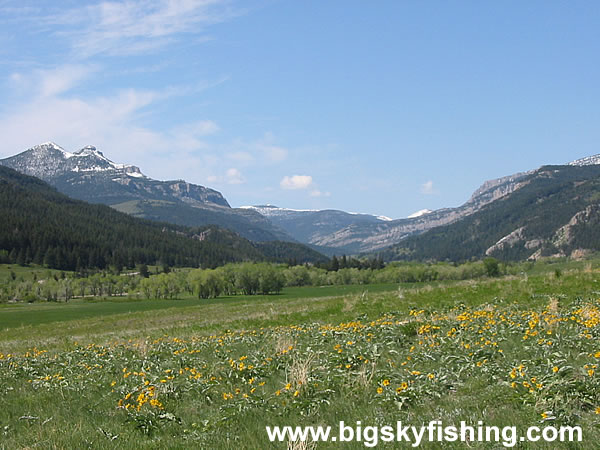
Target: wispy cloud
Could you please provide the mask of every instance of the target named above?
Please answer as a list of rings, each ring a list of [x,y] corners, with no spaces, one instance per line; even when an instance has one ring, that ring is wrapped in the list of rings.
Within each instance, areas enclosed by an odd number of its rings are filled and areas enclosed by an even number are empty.
[[[193,176],[216,162],[209,152],[198,156],[192,153],[207,148],[206,137],[219,132],[219,127],[213,120],[196,120],[170,128],[158,129],[142,125],[151,107],[167,99],[185,94],[188,90],[184,88],[167,88],[160,90],[120,89],[101,95],[76,95],[72,90],[95,72],[95,67],[83,65],[66,65],[47,70],[39,70],[28,73],[14,73],[7,78],[17,97],[0,107],[0,133],[3,137],[3,147],[0,151],[0,156],[8,156],[44,141],[53,140],[71,151],[87,144],[93,144],[106,151],[108,156],[120,162],[144,161],[144,168],[150,171],[149,175],[168,177],[177,176]],[[171,163],[179,159],[186,159],[185,167]]]
[[[230,153],[225,156],[230,160],[243,164],[249,164],[254,163],[255,159],[252,154],[242,151],[238,151],[236,152]]]
[[[75,64],[66,64],[47,69],[38,69],[13,72],[8,78],[12,90],[25,96],[34,97],[49,97],[59,95],[68,91],[81,84],[99,69],[95,65]]]
[[[216,133],[219,131],[219,127],[213,120],[199,120],[197,121],[183,124],[175,127],[169,131],[169,133],[173,140],[173,144],[177,146],[177,148],[187,151],[194,151],[206,148],[205,137]]]
[[[432,195],[437,194],[437,192],[434,188],[433,180],[429,180],[421,185],[421,187],[420,192],[425,195]]]
[[[325,192],[319,190],[319,189],[315,189],[311,191],[309,195],[312,197],[330,197],[331,195],[331,193],[329,192]]]
[[[258,151],[262,153],[264,157],[268,162],[277,163],[284,161],[288,155],[288,149],[276,144],[275,137],[271,132],[266,132],[262,139],[255,143],[254,146]]]
[[[236,168],[228,168],[223,175],[211,175],[206,177],[207,182],[214,184],[225,184],[234,185],[243,184],[246,182],[246,178],[245,178],[240,170]]]
[[[79,56],[88,57],[99,54],[122,55],[145,53],[155,50],[178,40],[185,34],[198,35],[205,32],[208,26],[222,22],[239,14],[230,5],[228,0],[130,0],[121,2],[109,1],[78,7],[45,17],[46,24],[63,26],[67,31],[61,31],[62,35],[70,38],[74,49]]]
[[[278,143],[276,138],[271,132],[266,132],[262,137],[253,140],[235,139],[228,143],[222,150],[228,159],[245,166],[253,165],[263,167],[266,165],[275,165],[284,162],[288,157],[290,150]]]
[[[308,175],[295,175],[291,176],[284,176],[280,183],[281,188],[288,190],[292,190],[305,189],[309,188],[312,184],[313,180],[312,176]]]
[[[75,86],[90,76],[95,70],[95,68],[91,66],[77,65],[65,65],[52,70],[42,71],[40,73],[40,78],[42,79],[41,90],[41,95],[45,97],[50,96],[57,95],[70,90]]]
[[[245,179],[240,171],[236,168],[231,168],[226,171],[226,177],[225,179],[228,184],[241,184],[245,182]]]

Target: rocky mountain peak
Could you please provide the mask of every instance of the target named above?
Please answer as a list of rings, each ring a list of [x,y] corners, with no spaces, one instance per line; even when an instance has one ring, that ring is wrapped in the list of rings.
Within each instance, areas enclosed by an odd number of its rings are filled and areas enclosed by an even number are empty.
[[[62,192],[79,199],[97,201],[98,195],[108,204],[117,200],[157,198],[166,201],[181,201],[194,206],[217,206],[229,208],[229,204],[219,192],[181,180],[173,181],[164,181],[154,180],[144,175],[138,167],[132,165],[116,163],[109,159],[93,145],[88,145],[73,153],[68,152],[54,142],[47,142],[31,148],[14,156],[0,160],[0,165],[5,165],[22,173],[40,178],[60,188]]]
[[[105,158],[102,152],[98,150],[95,146],[91,145],[87,145],[75,153],[75,155],[79,156],[83,156],[96,155]]]

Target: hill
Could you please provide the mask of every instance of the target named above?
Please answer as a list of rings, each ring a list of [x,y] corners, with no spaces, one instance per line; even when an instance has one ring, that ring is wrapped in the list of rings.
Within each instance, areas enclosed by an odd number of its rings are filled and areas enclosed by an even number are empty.
[[[505,260],[536,259],[543,256],[576,256],[600,249],[600,165],[571,165],[562,166],[544,166],[519,179],[520,187],[509,194],[484,206],[478,211],[451,224],[437,227],[417,236],[409,237],[400,243],[378,253],[388,260],[444,260],[459,261],[490,256]]]
[[[5,262],[26,264],[31,262],[45,264],[49,267],[68,270],[88,268],[102,268],[112,265],[118,267],[132,267],[138,264],[156,264],[212,267],[229,262],[255,260],[282,261],[295,258],[300,262],[319,261],[325,258],[318,253],[303,246],[300,250],[294,243],[290,248],[285,242],[280,244],[279,258],[270,251],[264,252],[253,243],[228,230],[224,230],[214,226],[190,228],[135,218],[103,205],[90,204],[82,201],[71,199],[39,179],[22,174],[9,168],[0,166],[0,258]]]

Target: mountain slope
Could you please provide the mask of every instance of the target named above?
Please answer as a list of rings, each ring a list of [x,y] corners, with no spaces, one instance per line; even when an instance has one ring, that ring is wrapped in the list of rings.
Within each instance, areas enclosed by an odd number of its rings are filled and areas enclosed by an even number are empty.
[[[600,229],[597,225],[600,221],[600,165],[573,164],[565,166],[544,166],[520,179],[520,188],[505,196],[484,206],[478,211],[451,224],[437,227],[417,236],[411,237],[379,253],[387,260],[408,259],[458,261],[491,256],[506,260],[515,260],[553,255],[569,255],[590,250],[600,250]]]
[[[294,210],[276,207],[269,205],[247,207],[259,212],[299,241],[309,244],[328,254],[356,254],[376,251],[400,242],[408,236],[418,234],[438,226],[448,224],[474,213],[486,205],[514,192],[522,186],[522,181],[532,172],[526,172],[488,181],[479,188],[465,204],[456,208],[446,208],[434,211],[421,211],[409,218],[392,220],[386,217],[363,214],[355,214],[334,210]]]
[[[43,179],[70,197],[93,203],[100,203],[112,206],[116,209],[140,217],[188,226],[217,225],[233,230],[245,237],[256,241],[283,240],[294,241],[284,231],[275,227],[258,213],[232,209],[221,193],[209,188],[188,183],[182,180],[168,181],[158,181],[145,176],[138,167],[112,162],[94,147],[88,146],[75,153],[70,153],[53,143],[45,143],[8,158],[0,160],[0,164],[14,169],[22,173]]]
[[[366,224],[366,225],[384,223],[392,219],[364,214],[349,213],[337,210],[297,210],[277,207],[272,205],[261,205],[241,207],[248,211],[255,211],[266,217],[275,225],[281,228],[298,241],[314,245],[323,246],[328,237],[342,229],[350,226]]]
[[[84,268],[103,268],[108,265],[121,266],[132,266],[136,264],[161,264],[187,266],[214,266],[233,261],[264,260],[278,261],[283,260],[263,251],[254,244],[232,232],[214,227],[190,228],[137,219],[103,205],[96,205],[69,198],[39,179],[24,175],[9,168],[0,166],[0,259],[13,263],[43,263],[51,267],[69,270]],[[296,253],[296,244],[290,244],[287,259],[297,256],[300,262],[318,260],[324,260],[323,256],[307,248],[301,248],[302,252]],[[283,253],[289,243],[281,243]]]

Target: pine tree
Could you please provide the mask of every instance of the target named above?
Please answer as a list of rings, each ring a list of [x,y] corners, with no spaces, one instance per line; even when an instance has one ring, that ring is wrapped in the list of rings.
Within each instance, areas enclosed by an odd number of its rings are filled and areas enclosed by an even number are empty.
[[[331,263],[331,267],[330,265],[331,271],[338,271],[340,267],[339,262],[336,256],[334,255],[332,258]]]

